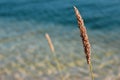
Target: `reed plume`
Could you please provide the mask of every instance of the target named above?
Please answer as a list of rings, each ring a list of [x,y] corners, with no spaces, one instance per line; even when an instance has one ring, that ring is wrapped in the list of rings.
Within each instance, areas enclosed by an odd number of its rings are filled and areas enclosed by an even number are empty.
[[[46,33],[45,36],[48,42],[51,52],[53,52],[54,54],[55,50],[50,37],[48,33]]]
[[[48,33],[46,33],[45,36],[48,42],[50,49],[52,53],[55,53],[55,50],[52,42],[50,37]],[[56,62],[58,71],[61,72],[61,64],[60,64],[58,59],[56,55],[57,54],[53,54],[54,60]],[[61,76],[61,80],[65,80],[64,79],[62,75],[61,73],[60,78]]]
[[[77,8],[75,6],[74,8],[76,15],[78,23],[78,24],[80,31],[83,44],[84,50],[86,55],[87,63],[90,64],[91,63],[91,59],[90,61],[91,57],[91,48],[88,37],[86,29],[84,25],[84,23],[82,17],[81,17],[79,12]]]
[[[87,31],[84,24],[83,20],[77,8],[74,6],[74,8],[76,16],[78,23],[79,29],[80,31],[83,44],[84,50],[86,57],[87,63],[89,64],[90,72],[92,80],[94,80],[94,78],[92,70],[91,57],[91,48],[90,43],[88,38]]]

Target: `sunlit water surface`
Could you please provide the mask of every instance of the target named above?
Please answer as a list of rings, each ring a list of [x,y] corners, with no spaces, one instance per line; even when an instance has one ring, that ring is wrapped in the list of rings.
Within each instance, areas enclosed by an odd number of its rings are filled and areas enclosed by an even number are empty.
[[[77,26],[77,22],[74,14],[73,5],[77,6],[84,20],[88,33],[92,49],[92,58],[94,73],[96,80],[120,80],[120,63],[119,61],[120,53],[120,1],[118,0],[111,1],[109,0],[99,0],[101,1],[95,0],[90,1],[80,0],[24,0],[0,0],[0,80],[19,80],[23,79],[24,80],[56,80],[60,79],[61,74],[67,80],[89,80],[89,70],[87,66],[80,36],[79,35],[79,31]],[[51,37],[53,44],[54,44],[56,53],[61,65],[62,69],[61,71],[56,70],[56,64],[54,60],[53,55],[50,50],[46,39],[45,38],[45,33],[49,33]]]

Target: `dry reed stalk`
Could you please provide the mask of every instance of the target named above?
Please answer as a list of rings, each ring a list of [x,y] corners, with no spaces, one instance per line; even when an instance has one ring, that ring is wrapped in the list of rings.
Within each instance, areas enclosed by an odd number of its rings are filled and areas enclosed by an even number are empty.
[[[82,40],[85,53],[88,65],[89,64],[91,63],[91,48],[88,37],[86,29],[82,18],[77,8],[74,6],[74,8],[76,16],[78,23],[78,24],[80,31]]]
[[[88,37],[86,29],[82,18],[77,8],[74,6],[74,8],[76,16],[78,23],[78,24],[80,31],[83,44],[84,50],[86,57],[87,62],[89,65],[90,71],[91,79],[94,80],[94,77],[92,69],[91,56],[91,48]]]
[[[46,33],[45,36],[48,42],[50,48],[53,54],[54,53],[55,53],[55,50],[50,37],[48,33]],[[57,67],[59,72],[61,72],[61,66],[58,59],[57,60],[56,54],[54,54],[54,60],[56,61]],[[64,79],[61,73],[60,78],[61,76],[61,80],[65,80]]]
[[[45,36],[48,42],[50,48],[53,53],[55,52],[55,50],[50,37],[48,33],[46,33]]]

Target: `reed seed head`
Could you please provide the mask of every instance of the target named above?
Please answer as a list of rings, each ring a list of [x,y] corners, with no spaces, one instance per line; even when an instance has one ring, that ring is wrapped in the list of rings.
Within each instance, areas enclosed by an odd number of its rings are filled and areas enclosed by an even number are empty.
[[[55,52],[55,50],[50,37],[48,33],[46,33],[45,36],[48,42],[50,48],[53,53]]]
[[[77,8],[74,6],[74,8],[76,16],[78,22],[78,26],[80,31],[83,44],[84,50],[86,57],[87,63],[90,64],[91,62],[91,48],[88,37],[86,29],[82,18]]]

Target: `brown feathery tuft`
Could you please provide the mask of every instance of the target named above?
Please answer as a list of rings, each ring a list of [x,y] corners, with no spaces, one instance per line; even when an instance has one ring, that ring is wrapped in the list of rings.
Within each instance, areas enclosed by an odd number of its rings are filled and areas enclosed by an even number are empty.
[[[76,16],[78,23],[78,24],[80,31],[83,44],[84,50],[86,55],[87,63],[90,64],[91,62],[91,48],[88,37],[86,29],[82,18],[77,8],[74,6],[74,8]]]
[[[55,50],[50,37],[48,33],[46,33],[45,36],[48,42],[50,48],[53,53],[55,52]]]

